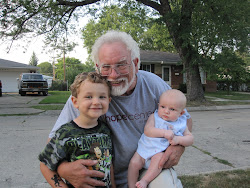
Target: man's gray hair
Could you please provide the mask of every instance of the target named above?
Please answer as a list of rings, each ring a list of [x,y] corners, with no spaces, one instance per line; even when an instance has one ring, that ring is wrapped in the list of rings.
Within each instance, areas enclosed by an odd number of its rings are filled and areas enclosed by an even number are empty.
[[[138,70],[140,67],[140,50],[138,45],[136,41],[128,34],[124,32],[111,30],[112,31],[109,31],[105,34],[98,38],[92,48],[92,54],[91,52],[93,62],[98,64],[100,63],[99,60],[98,54],[99,50],[103,44],[109,43],[120,42],[124,43],[127,47],[127,48],[131,53],[131,60],[133,60],[136,58],[138,58]]]

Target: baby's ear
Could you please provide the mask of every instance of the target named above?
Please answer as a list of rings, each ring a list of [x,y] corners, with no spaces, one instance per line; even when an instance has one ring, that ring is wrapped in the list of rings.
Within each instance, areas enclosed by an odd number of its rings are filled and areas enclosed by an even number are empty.
[[[112,98],[110,96],[109,98],[109,102],[111,102]]]

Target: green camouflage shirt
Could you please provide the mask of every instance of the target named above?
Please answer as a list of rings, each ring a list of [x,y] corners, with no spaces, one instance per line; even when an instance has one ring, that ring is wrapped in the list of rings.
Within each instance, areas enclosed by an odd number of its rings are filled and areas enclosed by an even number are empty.
[[[42,162],[50,169],[53,171],[56,171],[59,164],[63,161],[74,161],[80,159],[92,159],[97,160],[100,162],[95,166],[88,168],[91,169],[98,170],[106,174],[102,181],[106,182],[107,187],[109,187],[111,183],[110,178],[110,170],[112,159],[113,151],[112,149],[111,134],[110,130],[104,122],[98,120],[98,125],[95,127],[89,129],[85,129],[80,127],[73,121],[63,125],[55,134],[55,135],[46,146],[44,150],[40,154],[38,158]]]

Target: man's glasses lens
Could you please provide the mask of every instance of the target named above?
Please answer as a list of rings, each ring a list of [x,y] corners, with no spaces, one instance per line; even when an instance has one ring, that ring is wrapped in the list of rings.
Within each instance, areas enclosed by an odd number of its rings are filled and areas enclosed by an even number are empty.
[[[129,73],[129,69],[131,64],[117,64],[114,66],[107,65],[103,65],[100,67],[100,71],[101,75],[105,76],[109,76],[111,73],[113,68],[118,74],[123,75],[125,75]]]

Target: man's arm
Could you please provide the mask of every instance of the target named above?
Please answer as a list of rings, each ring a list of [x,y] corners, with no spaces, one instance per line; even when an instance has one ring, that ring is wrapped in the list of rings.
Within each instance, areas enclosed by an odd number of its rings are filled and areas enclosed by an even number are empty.
[[[51,186],[53,188],[61,187],[64,188],[68,188],[68,187],[61,178],[56,172],[49,169],[44,163],[40,162],[40,169],[44,177]]]
[[[160,129],[155,127],[154,114],[151,114],[148,119],[146,124],[144,128],[144,134],[149,137],[164,138],[168,139],[169,140],[173,139],[174,135],[173,131],[171,130]]]
[[[87,186],[95,186],[93,187],[100,186],[105,186],[105,183],[101,181],[99,181],[93,178],[94,177],[98,177],[103,178],[105,174],[101,172],[94,170],[90,170],[87,168],[85,167],[89,166],[93,166],[99,162],[96,160],[87,160],[79,159],[79,160],[72,162],[64,162],[59,165],[57,171],[60,176],[70,182],[74,187],[79,188],[83,188]]]
[[[180,145],[175,145],[177,146],[170,145],[166,150],[164,154],[159,163],[159,168],[171,168],[173,166],[177,165],[179,161],[181,156],[184,152],[185,151],[185,147]],[[192,119],[190,118],[188,119],[187,120],[187,126],[190,132],[192,131]]]

